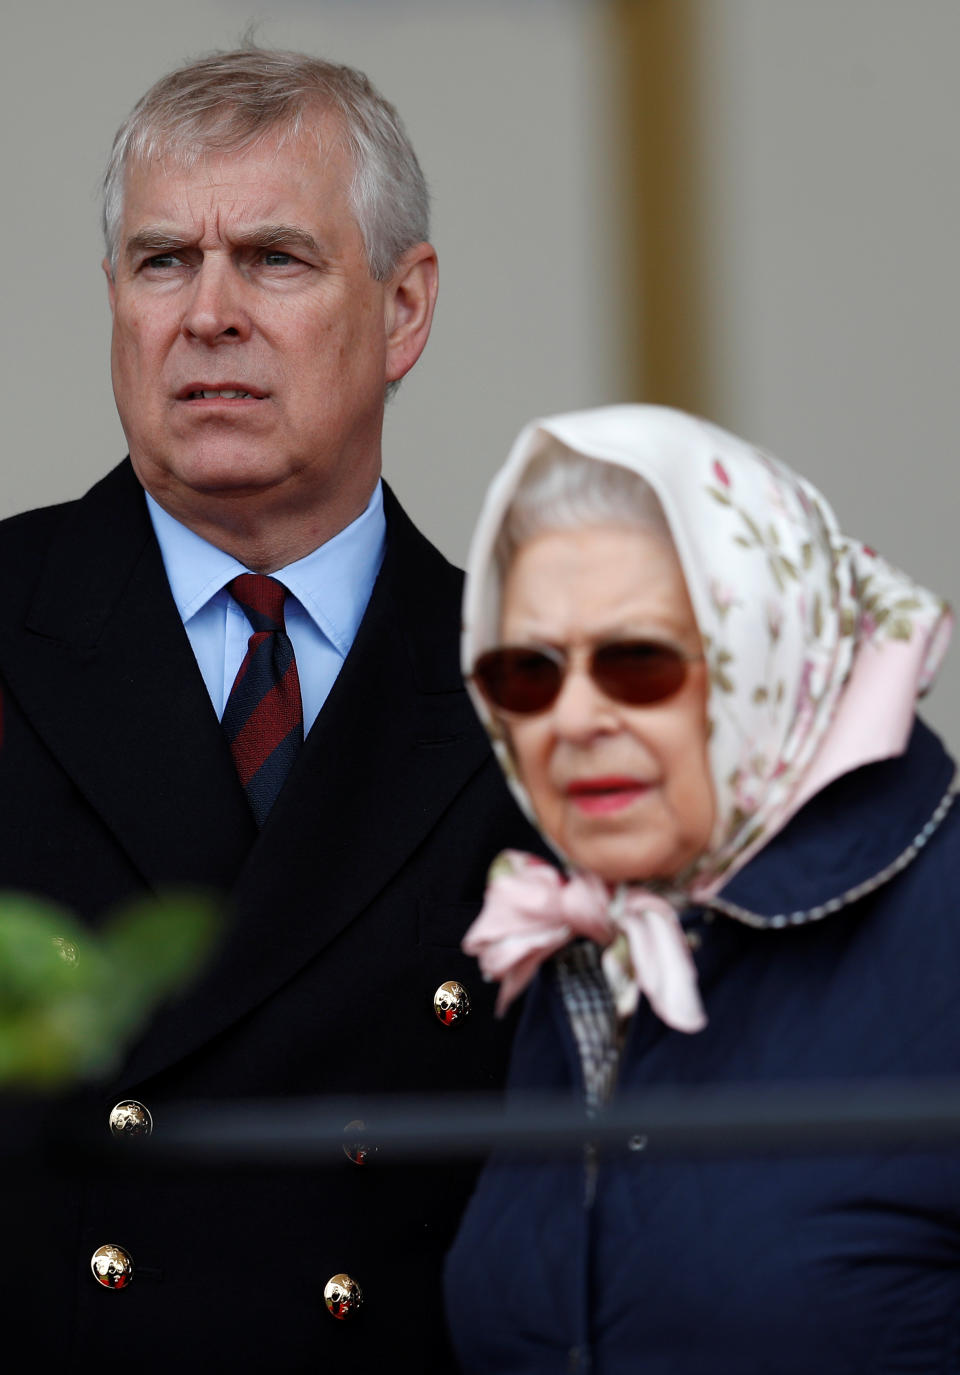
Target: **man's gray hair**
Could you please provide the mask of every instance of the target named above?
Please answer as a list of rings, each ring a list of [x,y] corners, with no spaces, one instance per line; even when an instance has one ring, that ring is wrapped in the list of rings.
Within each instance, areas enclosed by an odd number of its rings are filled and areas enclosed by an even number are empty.
[[[502,522],[495,546],[495,557],[501,584],[519,547],[539,535],[594,526],[638,527],[654,532],[673,542],[659,498],[644,477],[620,465],[586,457],[556,442],[534,459],[525,470]]]
[[[320,139],[318,115],[329,111],[339,117],[354,167],[350,197],[364,242],[369,269],[374,279],[387,280],[407,248],[429,237],[429,197],[424,176],[398,113],[360,71],[299,53],[248,46],[232,51],[211,53],[163,77],[142,97],[118,131],[103,182],[103,225],[108,259],[115,263],[127,166],[153,158],[170,157],[184,167],[194,166],[207,152],[242,152],[273,132],[285,143],[305,133]]]

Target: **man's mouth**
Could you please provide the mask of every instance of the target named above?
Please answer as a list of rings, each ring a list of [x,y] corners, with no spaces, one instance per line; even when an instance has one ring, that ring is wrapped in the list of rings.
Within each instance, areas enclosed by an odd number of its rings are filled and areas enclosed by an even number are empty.
[[[197,383],[187,385],[176,394],[179,401],[206,401],[217,400],[228,401],[263,400],[267,394],[258,389],[238,384],[215,386]]]
[[[205,389],[190,392],[188,399],[214,399],[218,398],[227,399],[236,399],[249,397],[252,393],[233,389],[209,390]]]

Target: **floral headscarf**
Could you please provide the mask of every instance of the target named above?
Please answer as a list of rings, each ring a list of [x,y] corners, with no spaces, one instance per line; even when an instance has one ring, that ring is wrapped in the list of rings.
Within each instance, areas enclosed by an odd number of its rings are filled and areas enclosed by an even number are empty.
[[[498,641],[499,583],[493,547],[527,465],[559,444],[581,455],[622,466],[646,478],[661,503],[686,580],[709,668],[709,757],[716,798],[716,819],[712,841],[683,886],[687,897],[700,900],[714,893],[821,787],[854,767],[904,752],[917,697],[929,688],[947,646],[953,618],[945,603],[892,567],[867,546],[840,534],[832,509],[814,487],[775,459],[710,423],[658,406],[622,405],[562,415],[533,422],[522,431],[487,496],[470,549],[461,660],[467,678],[478,655]],[[472,698],[493,739],[503,770],[529,816],[533,811],[485,702],[471,682]]]

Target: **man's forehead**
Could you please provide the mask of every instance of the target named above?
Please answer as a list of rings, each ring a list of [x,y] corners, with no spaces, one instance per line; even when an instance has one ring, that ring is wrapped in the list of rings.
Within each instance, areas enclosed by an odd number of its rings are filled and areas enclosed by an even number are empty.
[[[250,141],[235,146],[157,139],[143,156],[132,155],[125,168],[125,194],[162,194],[168,189],[180,194],[187,190],[207,191],[249,181],[277,180],[294,188],[303,177],[349,180],[354,166],[341,119],[328,111],[312,118],[295,134],[282,127],[268,129]]]
[[[264,142],[243,150],[206,149],[187,159],[175,150],[156,154],[132,163],[127,170],[124,192],[124,228],[127,233],[135,232],[142,223],[173,224],[185,219],[204,218],[213,213],[252,227],[267,222],[313,222],[326,209],[350,211],[348,200],[351,166],[341,146],[303,136],[295,140]]]

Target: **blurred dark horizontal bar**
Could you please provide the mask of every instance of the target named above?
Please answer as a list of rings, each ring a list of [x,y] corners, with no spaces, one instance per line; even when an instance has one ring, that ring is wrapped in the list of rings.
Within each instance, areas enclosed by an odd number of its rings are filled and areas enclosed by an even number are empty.
[[[134,1144],[137,1157],[199,1165],[288,1162],[298,1164],[342,1163],[344,1145],[361,1146],[385,1160],[479,1157],[496,1148],[535,1156],[582,1151],[587,1144],[603,1152],[641,1151],[662,1156],[854,1151],[950,1149],[960,1147],[960,1079],[943,1081],[794,1083],[771,1086],[721,1085],[660,1088],[635,1096],[618,1098],[592,1120],[572,1098],[529,1094],[506,1104],[498,1098],[445,1096],[365,1099],[331,1098],[156,1104],[153,1137]],[[120,1143],[125,1154],[134,1143]]]

